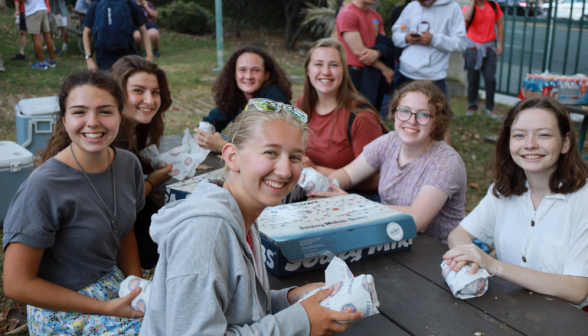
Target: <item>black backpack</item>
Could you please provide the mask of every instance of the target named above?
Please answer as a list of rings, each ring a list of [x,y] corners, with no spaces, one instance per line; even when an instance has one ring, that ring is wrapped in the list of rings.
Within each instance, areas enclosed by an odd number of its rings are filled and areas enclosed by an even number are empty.
[[[352,142],[352,138],[351,131],[353,122],[356,118],[356,114],[350,112],[347,129],[347,134],[350,145],[353,146]],[[371,109],[370,105],[365,104],[361,104],[356,107],[359,109]],[[383,125],[380,120],[380,125],[384,134],[388,134],[388,131],[384,125]]]
[[[467,24],[466,22],[466,33],[474,19],[476,11],[475,7],[475,3],[472,15],[470,20]],[[497,16],[497,9],[495,1],[488,1],[495,13]]]

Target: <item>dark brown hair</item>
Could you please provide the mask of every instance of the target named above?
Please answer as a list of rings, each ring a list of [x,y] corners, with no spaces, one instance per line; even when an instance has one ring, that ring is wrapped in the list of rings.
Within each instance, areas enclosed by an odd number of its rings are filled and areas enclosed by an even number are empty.
[[[329,132],[329,139],[331,139],[333,125],[335,125],[338,111],[343,108],[351,113],[356,114],[360,112],[370,112],[380,119],[381,118],[369,101],[356,90],[351,80],[347,64],[346,52],[342,44],[330,38],[326,38],[316,41],[308,52],[304,65],[305,72],[310,64],[313,53],[319,48],[332,48],[338,51],[341,59],[341,65],[343,72],[342,81],[338,90],[337,99],[337,105],[333,114],[331,125]],[[310,81],[310,77],[306,74],[304,84],[303,98],[300,104],[300,109],[307,113],[309,120],[311,120],[314,108],[318,103],[318,96],[316,90]],[[370,122],[374,123],[372,119],[364,118]]]
[[[225,113],[232,116],[239,114],[241,108],[248,104],[244,94],[239,88],[235,79],[237,60],[243,53],[252,53],[256,54],[262,58],[264,65],[264,71],[269,73],[269,78],[263,84],[263,88],[267,88],[271,85],[276,85],[285,96],[290,100],[292,99],[291,83],[283,70],[273,58],[261,48],[255,46],[247,45],[235,51],[227,61],[221,73],[212,88],[216,105]]]
[[[401,87],[396,94],[389,106],[388,112],[390,120],[394,120],[395,114],[400,102],[408,92],[420,92],[428,97],[428,103],[430,111],[433,116],[432,120],[433,124],[429,136],[434,140],[439,141],[443,140],[445,133],[450,125],[451,113],[447,100],[443,92],[431,81],[418,81],[411,82]]]
[[[92,86],[108,92],[113,96],[117,104],[117,109],[121,117],[121,128],[124,117],[122,114],[126,101],[126,95],[117,82],[107,74],[90,71],[83,71],[72,74],[68,77],[63,84],[58,97],[59,110],[56,114],[56,118],[55,131],[49,139],[48,144],[46,148],[37,152],[39,156],[35,161],[36,168],[44,162],[51,158],[70,145],[71,140],[65,128],[63,121],[65,117],[67,109],[67,100],[71,92],[76,88],[86,85]]]
[[[498,197],[520,196],[529,189],[525,186],[526,178],[524,170],[514,162],[510,150],[511,129],[521,111],[529,109],[540,109],[552,113],[557,121],[562,139],[569,135],[570,147],[566,153],[560,155],[557,162],[557,168],[549,180],[549,187],[552,193],[565,194],[575,192],[584,186],[588,177],[588,169],[581,160],[581,154],[575,146],[576,140],[572,122],[568,112],[563,105],[549,97],[542,96],[530,98],[515,105],[505,115],[497,142],[495,154],[489,166],[494,176],[494,186],[492,192],[494,196]]]
[[[110,71],[110,75],[117,81],[126,94],[126,87],[129,77],[137,73],[143,72],[155,75],[158,80],[159,89],[161,100],[161,104],[156,114],[148,124],[138,124],[133,128],[130,123],[130,119],[124,119],[123,127],[130,130],[130,135],[125,140],[126,134],[119,131],[119,138],[121,145],[125,145],[126,140],[128,141],[127,150],[134,149],[136,153],[154,143],[158,148],[160,139],[163,134],[165,125],[165,112],[169,109],[172,104],[172,100],[166,75],[164,71],[155,63],[135,55],[131,55],[120,58],[113,66]]]

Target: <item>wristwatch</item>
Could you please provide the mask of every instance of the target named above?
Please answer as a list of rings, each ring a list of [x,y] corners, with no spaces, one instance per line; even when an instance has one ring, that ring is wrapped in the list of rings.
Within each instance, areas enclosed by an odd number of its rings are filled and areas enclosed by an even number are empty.
[[[87,60],[93,57],[91,56],[93,55],[85,55],[85,60]]]

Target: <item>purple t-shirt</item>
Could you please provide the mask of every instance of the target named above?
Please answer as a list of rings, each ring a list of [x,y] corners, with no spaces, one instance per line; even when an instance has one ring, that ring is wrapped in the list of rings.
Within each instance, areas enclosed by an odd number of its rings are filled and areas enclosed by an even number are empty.
[[[143,7],[141,7],[142,10],[144,14],[147,19],[147,21],[144,25],[149,26],[154,25],[154,21],[152,17],[148,14],[147,10]],[[144,2],[146,2],[149,7],[153,10],[155,10],[156,9],[154,5],[149,1],[145,0]]]
[[[368,164],[375,169],[380,171],[379,192],[383,204],[391,205],[410,206],[416,198],[421,186],[429,185],[439,189],[448,194],[448,199],[438,213],[423,232],[446,244],[450,232],[456,227],[465,216],[465,197],[467,177],[463,161],[457,152],[443,141],[439,141],[434,144],[422,155],[402,167],[397,163],[402,143],[394,131],[380,137],[364,147],[363,153]]]

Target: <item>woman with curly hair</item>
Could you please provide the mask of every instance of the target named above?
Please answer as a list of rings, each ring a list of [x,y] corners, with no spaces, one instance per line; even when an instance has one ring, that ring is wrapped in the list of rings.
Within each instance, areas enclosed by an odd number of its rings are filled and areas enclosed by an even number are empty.
[[[220,134],[230,122],[234,121],[250,98],[265,98],[284,103],[289,104],[292,97],[291,84],[284,71],[271,56],[259,47],[251,46],[244,46],[231,55],[212,89],[217,107],[215,107],[203,121],[208,122],[215,128],[212,135],[200,128],[195,128],[194,138],[199,145],[214,152],[220,152],[222,148],[228,141]]]
[[[575,146],[576,140],[572,121],[565,107],[550,97],[535,97],[518,103],[509,110],[504,118],[491,168],[493,173],[494,183],[490,186],[487,194],[478,205],[449,236],[448,242],[451,249],[443,257],[452,270],[457,272],[466,264],[471,266],[470,273],[474,273],[480,268],[534,292],[557,297],[587,310],[588,278],[588,169],[581,159],[581,154]],[[492,258],[472,243],[475,238],[495,246],[497,259]]]
[[[383,204],[393,209],[407,214],[413,217],[417,230],[445,243],[450,232],[458,225],[465,215],[466,172],[464,163],[459,154],[443,140],[451,120],[449,105],[442,91],[430,81],[414,81],[402,87],[391,102],[389,109],[390,118],[394,121],[394,131],[380,137],[365,147],[362,153],[353,162],[331,174],[329,178],[338,180],[341,188],[331,184],[335,192],[310,192],[308,197],[322,197],[346,194],[345,190],[352,188],[377,172],[380,174],[378,189]]]
[[[111,68],[110,75],[116,80],[127,95],[127,101],[123,114],[122,129],[130,131],[128,136],[126,132],[119,132],[116,146],[132,151],[139,158],[144,175],[148,175],[144,182],[145,198],[149,195],[154,188],[169,180],[172,165],[156,170],[139,157],[139,152],[153,143],[158,147],[165,128],[164,119],[165,113],[170,107],[172,103],[169,87],[165,72],[154,63],[138,56],[133,55],[120,58]],[[149,234],[151,216],[159,210],[159,206],[147,198],[146,205],[137,216],[135,227],[141,265],[144,269],[150,269],[156,265],[158,257],[157,246],[152,240]]]

